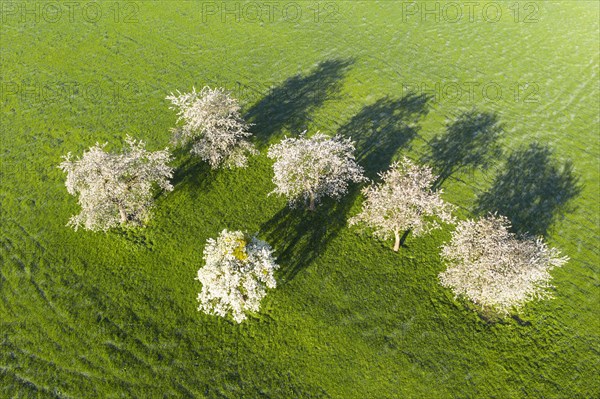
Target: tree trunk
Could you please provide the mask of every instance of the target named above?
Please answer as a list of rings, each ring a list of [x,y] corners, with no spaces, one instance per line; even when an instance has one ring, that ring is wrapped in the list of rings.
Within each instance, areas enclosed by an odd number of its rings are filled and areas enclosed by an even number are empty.
[[[407,238],[411,231],[411,229],[407,229],[403,234],[403,235],[400,240],[400,245],[403,246]]]
[[[121,221],[120,219],[121,224],[127,222],[127,215],[123,206],[121,205],[119,205],[119,210]]]
[[[314,193],[310,193],[310,199],[309,206],[309,210],[314,211],[315,209],[315,200]]]
[[[394,231],[395,238],[395,242],[393,250],[397,252],[398,252],[399,248],[403,245],[407,238],[411,230],[412,229],[407,229],[400,238],[399,231]]]
[[[393,249],[396,252],[398,252],[400,244],[400,238],[399,233],[398,231],[394,231],[395,239],[395,243]]]

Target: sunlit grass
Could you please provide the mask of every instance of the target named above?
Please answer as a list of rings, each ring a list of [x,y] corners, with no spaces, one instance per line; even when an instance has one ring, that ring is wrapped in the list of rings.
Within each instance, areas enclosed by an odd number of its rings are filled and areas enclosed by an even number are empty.
[[[362,398],[540,397],[551,398],[591,398],[599,395],[598,368],[599,325],[598,318],[598,152],[598,4],[594,2],[540,3],[538,23],[515,23],[509,8],[500,23],[447,23],[402,18],[402,6],[391,2],[340,2],[335,22],[315,21],[313,3],[301,2],[302,18],[295,23],[276,18],[264,23],[222,21],[218,14],[203,21],[199,2],[138,2],[137,23],[125,23],[110,16],[93,23],[64,17],[56,23],[8,15],[0,27],[2,102],[1,106],[0,397],[33,397]],[[500,140],[506,157],[533,142],[551,146],[558,165],[570,158],[583,186],[564,217],[555,217],[546,237],[572,260],[554,273],[555,299],[527,305],[519,318],[490,322],[438,284],[439,246],[449,238],[449,227],[423,238],[410,237],[398,253],[364,233],[348,228],[345,220],[359,211],[361,198],[355,186],[340,204],[326,200],[313,212],[288,209],[284,200],[267,194],[273,190],[271,163],[265,156],[268,143],[303,130],[348,134],[363,145],[363,162],[372,178],[401,154],[419,161],[429,152],[429,143],[458,113],[472,108],[496,113],[506,129]],[[98,141],[119,150],[126,134],[145,140],[152,151],[166,147],[177,118],[165,99],[169,92],[207,85],[227,87],[240,97],[261,151],[244,170],[215,171],[177,151],[175,190],[159,196],[148,227],[127,232],[92,233],[64,227],[70,216],[78,211],[76,199],[67,194],[58,164],[68,151],[78,155]],[[198,283],[195,279],[206,240],[225,228],[246,231],[272,244],[282,267],[277,273],[278,287],[264,298],[260,314],[241,324],[197,312]],[[405,84],[433,86],[446,82],[498,83],[506,93],[499,101],[487,101],[478,91],[472,101],[435,97],[425,113],[412,110],[403,100]],[[501,158],[487,171],[457,173],[444,182],[445,198],[459,206],[458,216],[468,217],[505,166]],[[537,83],[537,102],[515,101],[514,84]]]

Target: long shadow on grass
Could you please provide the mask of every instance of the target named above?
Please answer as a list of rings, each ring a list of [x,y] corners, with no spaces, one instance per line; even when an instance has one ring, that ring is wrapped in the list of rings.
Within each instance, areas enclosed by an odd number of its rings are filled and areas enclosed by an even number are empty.
[[[345,137],[350,137],[355,141],[357,161],[364,167],[366,177],[374,179],[380,171],[387,169],[395,154],[402,148],[406,149],[419,131],[418,121],[429,112],[428,103],[430,96],[419,94],[409,93],[402,98],[392,99],[387,97],[379,99],[374,103],[364,107],[337,131]]]
[[[282,268],[280,274],[284,283],[291,280],[321,254],[346,225],[350,210],[360,194],[360,187],[354,184],[345,196],[338,202],[331,199],[324,200],[314,212],[301,208],[294,208],[285,207],[261,227],[261,233],[276,250],[278,261]],[[400,148],[407,146],[418,130],[417,122],[427,111],[428,96],[410,94],[399,99],[384,98],[364,107],[353,117],[339,129],[338,134],[355,139],[357,159],[365,169],[367,177],[374,177],[379,171],[387,169],[391,161]]]
[[[434,188],[439,188],[447,178],[459,171],[471,171],[477,168],[486,169],[501,156],[502,151],[497,141],[499,137],[503,132],[503,127],[500,123],[496,114],[487,112],[480,112],[476,110],[470,110],[459,114],[455,119],[447,124],[445,134],[436,136],[430,143],[431,152],[423,157],[422,161],[431,165],[438,178],[434,184]]]
[[[545,235],[557,216],[563,216],[565,212],[569,211],[568,202],[580,193],[579,177],[574,174],[572,161],[568,160],[561,165],[553,156],[553,151],[547,146],[532,142],[528,147],[522,148],[512,153],[509,157],[502,172],[497,175],[490,189],[486,192],[479,196],[476,209],[477,214],[485,214],[489,212],[496,212],[511,219],[513,231],[519,234]]]
[[[291,208],[286,206],[261,227],[261,232],[275,249],[278,262],[282,268],[279,273],[285,283],[293,279],[298,273],[312,262],[324,251],[332,240],[346,224],[345,214],[352,204],[348,197],[339,202],[328,199],[324,200],[314,212],[303,208]],[[352,187],[352,192],[358,191],[356,187]]]
[[[200,190],[205,191],[209,189],[219,170],[211,169],[208,162],[204,161],[198,157],[190,153],[191,145],[176,148],[173,152],[174,159],[177,161],[172,181],[172,185],[177,189],[187,186],[189,186],[195,190]]]
[[[280,85],[271,89],[267,95],[249,109],[245,116],[246,121],[254,124],[251,129],[259,142],[263,145],[267,143],[271,137],[278,134],[285,128],[293,132],[300,132],[306,129],[306,124],[310,119],[310,114],[339,92],[341,85],[341,81],[354,61],[348,60],[335,59],[321,62],[307,75],[299,74],[289,78]]]

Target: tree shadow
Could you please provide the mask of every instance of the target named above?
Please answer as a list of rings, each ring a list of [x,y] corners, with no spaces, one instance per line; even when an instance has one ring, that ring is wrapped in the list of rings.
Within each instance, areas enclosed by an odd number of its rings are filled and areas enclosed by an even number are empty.
[[[176,191],[184,187],[189,186],[196,190],[208,190],[211,184],[219,171],[218,169],[212,169],[209,164],[198,157],[190,153],[191,144],[178,147],[173,151],[173,158],[175,161],[173,177],[171,183]]]
[[[430,165],[438,176],[433,189],[439,188],[448,177],[461,170],[472,170],[476,168],[487,169],[492,163],[502,155],[502,150],[497,141],[499,137],[503,132],[503,127],[495,113],[485,112],[480,112],[476,110],[470,110],[459,114],[454,120],[447,124],[445,134],[436,136],[429,144],[431,148],[431,152],[423,157],[422,161]]]
[[[267,95],[249,109],[245,115],[247,121],[254,124],[251,128],[256,139],[263,145],[268,143],[269,139],[285,128],[294,132],[301,132],[306,130],[306,124],[310,119],[310,114],[338,93],[341,87],[341,81],[354,61],[350,59],[345,60],[337,59],[320,62],[310,73],[305,75],[299,74],[289,78],[280,85],[271,89]]]
[[[267,222],[261,226],[260,235],[274,248],[278,263],[281,267],[278,273],[282,284],[289,282],[302,270],[311,263],[321,254],[325,251],[331,242],[346,225],[348,213],[360,191],[359,186],[354,185],[340,202],[326,197],[314,212],[301,207],[293,208],[287,206],[283,208]]]
[[[490,212],[496,212],[509,218],[512,224],[512,230],[518,234],[545,235],[557,216],[561,216],[569,210],[568,203],[581,192],[579,177],[574,174],[572,161],[568,160],[561,165],[553,157],[553,150],[547,146],[537,143],[532,143],[528,147],[522,148],[512,153],[509,157],[502,172],[496,176],[490,189],[478,197],[476,209],[477,214],[486,214]]]
[[[374,103],[364,107],[345,124],[339,128],[338,133],[343,136],[350,137],[354,140],[356,149],[356,159],[364,167],[366,177],[374,179],[380,171],[387,169],[394,156],[400,148],[406,148],[419,131],[417,121],[428,113],[429,109],[428,103],[430,96],[422,94],[409,93],[400,99],[381,98]]]
[[[314,212],[303,208],[291,208],[287,206],[282,209],[267,222],[261,226],[261,234],[276,250],[276,255],[281,266],[279,273],[283,284],[291,280],[322,253],[347,225],[348,216],[360,193],[361,186],[354,184],[339,202],[329,198],[324,199]],[[410,94],[400,99],[384,98],[364,107],[344,125],[339,129],[338,134],[355,139],[357,159],[365,168],[367,176],[374,177],[379,170],[387,169],[391,160],[400,147],[406,146],[418,131],[416,124],[419,118],[428,112],[427,104],[429,97],[421,95]]]

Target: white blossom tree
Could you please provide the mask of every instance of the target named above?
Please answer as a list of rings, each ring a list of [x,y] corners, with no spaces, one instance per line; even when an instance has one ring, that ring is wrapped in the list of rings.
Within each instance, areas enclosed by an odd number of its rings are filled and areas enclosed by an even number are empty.
[[[191,144],[191,153],[208,162],[213,169],[224,167],[230,168],[247,166],[247,155],[256,154],[257,150],[247,139],[251,134],[248,130],[248,126],[240,115],[240,107],[237,100],[231,97],[229,93],[221,88],[212,89],[207,86],[197,93],[194,87],[191,93],[182,93],[178,91],[178,95],[172,94],[166,97],[172,104],[171,109],[176,109],[179,117],[177,122],[183,122],[181,126],[172,129],[175,145],[182,145]]]
[[[200,303],[198,310],[214,315],[225,317],[230,314],[236,322],[240,323],[247,318],[247,312],[258,312],[261,300],[265,297],[267,288],[276,288],[276,282],[274,276],[274,271],[279,268],[273,256],[271,247],[265,242],[260,240],[254,236],[250,237],[240,231],[228,231],[224,229],[217,239],[208,239],[204,252],[205,266],[198,270],[197,278],[202,284],[202,289],[197,298]]]
[[[416,236],[420,236],[440,227],[439,221],[449,223],[453,222],[452,210],[453,206],[443,200],[440,195],[442,191],[432,191],[431,187],[436,178],[429,167],[416,165],[406,158],[399,162],[392,164],[389,170],[380,174],[382,183],[372,185],[363,189],[363,193],[366,198],[360,213],[348,220],[350,225],[364,225],[375,230],[373,234],[381,239],[395,238],[394,251],[398,251],[401,243],[400,232],[405,232],[404,239],[410,230]]]
[[[363,174],[363,170],[356,162],[353,155],[354,147],[353,143],[350,139],[337,136],[331,138],[318,132],[310,138],[305,137],[305,132],[298,138],[286,138],[269,148],[268,157],[276,160],[273,166],[274,172],[273,182],[276,186],[272,193],[283,195],[287,197],[291,206],[295,205],[299,202],[309,202],[309,210],[314,210],[316,203],[324,196],[339,198],[347,191],[349,182],[358,182],[366,180]]]
[[[78,200],[81,207],[81,213],[72,217],[68,224],[77,230],[79,226],[92,231],[106,230],[119,225],[143,224],[149,218],[149,211],[153,203],[153,185],[170,192],[173,188],[169,181],[174,171],[167,163],[172,159],[168,149],[154,152],[147,151],[143,142],[134,140],[127,135],[126,142],[129,147],[121,154],[104,152],[104,146],[97,143],[83,154],[81,158],[71,159],[71,153],[64,156],[64,160],[59,166],[67,175],[65,184],[70,194],[79,196]]]
[[[509,231],[510,223],[508,219],[502,216],[489,215],[479,220],[468,220],[461,222],[453,233],[451,241],[442,247],[441,255],[447,266],[447,270],[439,274],[439,278],[443,286],[452,289],[456,296],[464,296],[485,310],[492,310],[502,314],[507,314],[531,300],[551,297],[549,282],[551,278],[549,271],[564,264],[569,260],[567,256],[560,257],[560,251],[554,248],[549,248],[541,238],[523,237],[519,238]]]

